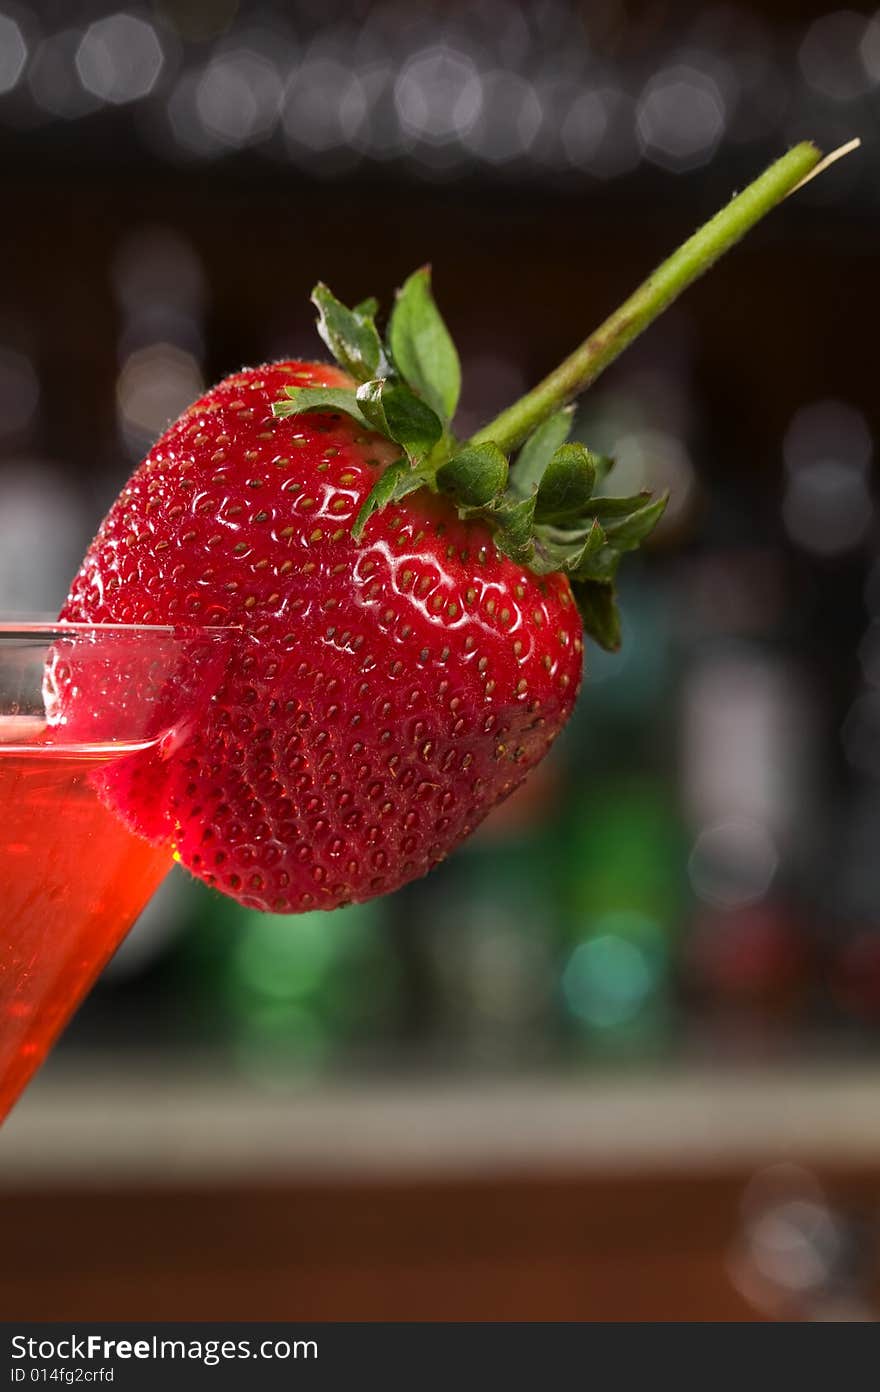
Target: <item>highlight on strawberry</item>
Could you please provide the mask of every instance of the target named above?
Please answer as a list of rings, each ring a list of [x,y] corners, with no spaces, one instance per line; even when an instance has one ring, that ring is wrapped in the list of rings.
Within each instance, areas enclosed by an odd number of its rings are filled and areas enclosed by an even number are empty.
[[[542,759],[570,716],[582,678],[584,636],[612,649],[621,641],[613,584],[621,559],[647,537],[664,511],[665,497],[614,495],[612,461],[569,438],[575,397],[685,288],[783,198],[825,165],[813,144],[795,146],[684,244],[543,382],[465,441],[454,433],[461,374],[455,347],[432,298],[429,271],[415,271],[399,292],[382,339],[372,298],[347,309],[322,283],[313,291],[320,335],[337,363],[282,361],[236,372],[195,402],[160,438],[112,505],[71,586],[61,617],[69,621],[222,625],[234,628],[225,674],[198,726],[174,750],[143,756],[107,783],[103,794],[130,824],[152,838],[168,838],[189,871],[248,906],[284,913],[334,907],[391,891],[439,863]]]

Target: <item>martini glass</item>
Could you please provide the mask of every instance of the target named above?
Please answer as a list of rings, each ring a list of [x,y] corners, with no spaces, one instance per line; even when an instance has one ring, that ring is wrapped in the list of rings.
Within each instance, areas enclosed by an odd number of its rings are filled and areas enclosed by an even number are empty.
[[[174,850],[160,809],[164,761],[195,726],[222,670],[225,631],[124,625],[0,625],[0,1121],[4,1117],[172,864]],[[148,827],[126,815],[125,792],[146,768],[156,804]]]

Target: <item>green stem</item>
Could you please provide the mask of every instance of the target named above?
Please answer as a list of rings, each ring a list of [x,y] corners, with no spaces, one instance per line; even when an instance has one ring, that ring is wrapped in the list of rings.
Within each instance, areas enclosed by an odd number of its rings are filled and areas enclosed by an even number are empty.
[[[701,274],[781,201],[816,167],[822,155],[810,141],[793,147],[672,254],[610,317],[543,381],[471,437],[471,445],[492,441],[506,453],[522,443],[538,425],[580,393]]]

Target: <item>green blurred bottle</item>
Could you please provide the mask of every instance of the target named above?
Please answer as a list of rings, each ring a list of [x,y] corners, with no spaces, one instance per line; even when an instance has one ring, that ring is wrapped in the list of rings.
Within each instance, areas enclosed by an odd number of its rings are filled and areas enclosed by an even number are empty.
[[[200,1022],[200,1033],[229,1055],[238,1069],[268,1084],[282,1085],[312,1072],[361,1066],[388,1048],[394,1035],[399,1008],[400,972],[388,929],[387,901],[298,915],[274,915],[243,908],[231,900],[195,885],[198,901],[183,952],[183,969]]]
[[[685,872],[686,844],[671,787],[658,778],[632,776],[599,782],[574,806],[567,839],[566,951],[561,966],[561,1000],[575,1037],[593,1053],[648,1056],[665,1051],[675,1022],[674,979],[678,943],[687,895]]]

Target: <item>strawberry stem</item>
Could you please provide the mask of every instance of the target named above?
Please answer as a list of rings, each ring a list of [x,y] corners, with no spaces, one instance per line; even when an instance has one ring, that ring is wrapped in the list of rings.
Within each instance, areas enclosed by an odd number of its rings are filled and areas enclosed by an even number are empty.
[[[544,380],[471,437],[471,446],[493,441],[504,453],[516,448],[542,423],[596,380],[600,373],[699,276],[812,173],[823,157],[812,142],[803,142],[792,148],[694,234],[650,275],[639,288]]]

